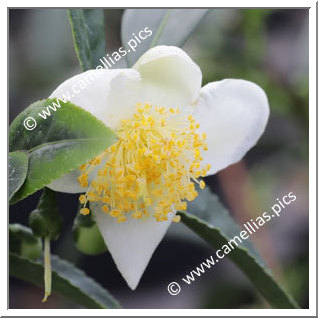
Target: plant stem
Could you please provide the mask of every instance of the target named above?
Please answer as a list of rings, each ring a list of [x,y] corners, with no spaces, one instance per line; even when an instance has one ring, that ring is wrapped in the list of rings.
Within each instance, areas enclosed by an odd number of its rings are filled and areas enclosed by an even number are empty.
[[[50,239],[47,237],[45,237],[44,240],[44,277],[45,293],[44,297],[42,301],[42,302],[46,302],[48,297],[51,293],[51,289],[52,273],[51,268],[50,249]]]

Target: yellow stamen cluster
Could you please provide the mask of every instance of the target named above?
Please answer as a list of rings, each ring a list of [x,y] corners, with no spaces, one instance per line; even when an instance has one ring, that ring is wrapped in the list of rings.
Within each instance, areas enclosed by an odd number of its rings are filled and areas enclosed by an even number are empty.
[[[206,136],[197,132],[199,126],[191,115],[187,117],[181,116],[177,107],[169,109],[148,105],[137,105],[136,113],[131,119],[123,120],[117,132],[119,140],[97,157],[79,168],[82,172],[78,180],[82,187],[88,187],[88,176],[90,172],[103,162],[99,169],[97,177],[92,181],[86,194],[80,196],[79,200],[84,206],[81,210],[81,214],[88,214],[90,210],[86,206],[87,201],[99,201],[103,203],[103,211],[121,222],[125,221],[128,215],[137,219],[147,217],[151,215],[158,221],[164,221],[168,219],[168,214],[174,211],[187,210],[187,204],[185,200],[192,201],[197,197],[194,182],[198,183],[200,188],[206,187],[204,181],[199,181],[198,177],[205,176],[211,166],[201,167],[201,150],[208,150],[205,141]],[[178,215],[173,218],[176,223],[181,219]]]

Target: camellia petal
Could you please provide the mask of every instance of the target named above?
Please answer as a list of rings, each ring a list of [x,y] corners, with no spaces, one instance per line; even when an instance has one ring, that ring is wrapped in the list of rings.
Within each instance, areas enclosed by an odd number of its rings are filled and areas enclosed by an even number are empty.
[[[49,98],[67,98],[76,105],[86,110],[102,121],[112,129],[117,129],[121,119],[125,119],[129,114],[133,114],[135,103],[140,102],[138,94],[140,83],[140,76],[138,72],[131,69],[123,69],[113,70],[100,69],[96,70],[90,70],[75,76],[65,81],[53,91]]]
[[[269,107],[267,97],[264,91],[257,85],[249,81],[236,79],[226,79],[224,80],[210,83],[202,88],[198,104],[195,109],[193,116],[200,125],[200,129],[206,133],[207,137],[208,151],[203,154],[203,164],[211,163],[211,168],[207,175],[213,174],[240,160],[245,155],[248,150],[254,146],[264,131],[269,115]]]
[[[103,212],[101,203],[92,202],[90,206],[100,231],[118,269],[129,286],[133,291],[139,283],[141,277],[155,250],[162,239],[171,223],[175,213],[170,215],[167,221],[163,222],[157,222],[151,215],[147,218],[137,219],[128,216],[126,221],[118,224],[117,220]]]
[[[51,183],[46,186],[54,191],[58,191],[68,193],[81,193],[86,191],[86,189],[82,188],[77,181],[77,179],[80,175],[81,174],[80,170],[77,169],[73,171],[56,180],[52,181]]]
[[[81,175],[81,171],[78,169],[76,169],[66,174],[60,178],[55,180],[50,183],[47,187],[53,190],[58,192],[73,193],[81,193],[86,192],[88,188],[84,188],[80,185],[78,181],[78,177]],[[102,161],[101,164],[97,165],[95,170],[92,171],[88,178],[88,183],[89,185],[96,176],[97,176],[98,170],[101,167],[105,164],[105,161]]]
[[[191,105],[198,99],[202,80],[202,74],[200,69],[184,51],[179,48],[172,46],[158,46],[151,49],[141,56],[132,68],[139,72],[142,79],[141,83],[140,94],[142,100],[139,102],[148,102],[152,104],[164,107],[180,107],[180,108]]]

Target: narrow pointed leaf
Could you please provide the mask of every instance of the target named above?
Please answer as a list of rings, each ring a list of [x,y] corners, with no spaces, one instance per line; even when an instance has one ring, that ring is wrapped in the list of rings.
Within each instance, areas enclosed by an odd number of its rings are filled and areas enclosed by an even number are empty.
[[[83,71],[94,68],[100,64],[99,59],[105,55],[105,43],[104,22],[103,9],[67,9],[72,30],[74,45],[76,53]]]
[[[57,293],[77,303],[86,308],[96,309],[103,308],[120,308],[119,304],[110,293],[79,269],[70,263],[56,256],[52,256],[51,260],[52,264],[52,291]],[[43,264],[39,262],[31,261],[14,253],[10,253],[9,264],[9,273],[10,275],[41,287],[43,287]]]
[[[126,9],[122,21],[121,37],[123,45],[127,52],[128,52],[126,56],[129,66],[132,66],[142,54],[152,47],[159,45],[172,45],[182,47],[193,31],[209,10],[207,9]],[[133,35],[134,33],[139,40],[140,43],[137,42]],[[147,33],[144,32],[145,27],[148,27]],[[153,33],[150,35],[149,29]]]
[[[225,207],[221,204],[216,196],[207,189],[199,192],[199,197],[188,205],[188,212],[179,212],[183,223],[216,249],[221,249],[223,245],[228,243],[233,237],[239,234],[241,230],[231,217]],[[297,304],[293,299],[274,279],[272,274],[252,245],[250,241],[246,240],[242,240],[242,244],[237,246],[226,256],[233,261],[250,280],[258,291],[260,292],[273,308],[298,308]]]

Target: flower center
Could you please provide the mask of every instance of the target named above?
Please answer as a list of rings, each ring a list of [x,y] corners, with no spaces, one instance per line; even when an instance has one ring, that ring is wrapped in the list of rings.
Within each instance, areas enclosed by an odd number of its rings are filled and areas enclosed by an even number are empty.
[[[201,167],[201,150],[208,150],[205,141],[205,133],[201,134],[196,131],[199,127],[191,115],[187,117],[181,116],[178,108],[171,108],[155,107],[148,104],[144,105],[138,104],[136,108],[136,112],[133,117],[122,121],[117,133],[119,140],[97,157],[79,168],[82,172],[78,180],[82,187],[88,187],[88,174],[100,164],[97,177],[93,180],[86,194],[81,195],[79,199],[84,206],[81,210],[81,214],[88,214],[90,209],[86,208],[87,201],[99,201],[103,203],[103,211],[116,218],[118,222],[124,222],[129,214],[136,219],[152,216],[158,221],[166,221],[170,213],[187,209],[187,204],[185,200],[191,201],[195,199],[198,194],[195,188],[194,182],[199,184],[200,188],[206,187],[204,181],[199,181],[198,177],[205,176],[211,166]],[[181,219],[176,215],[173,220],[177,222]]]

